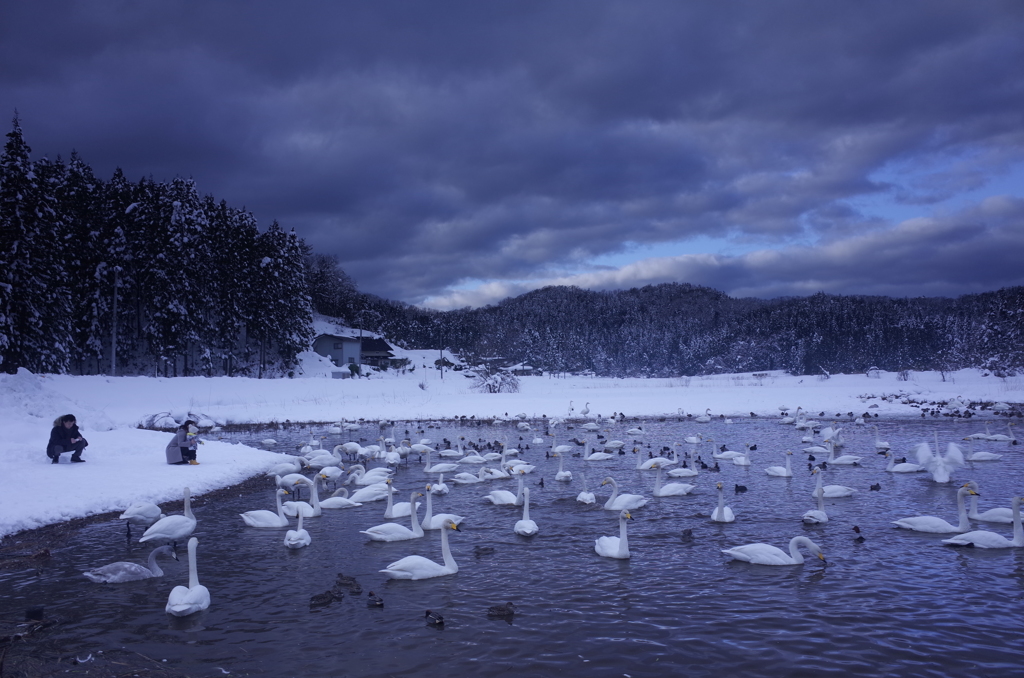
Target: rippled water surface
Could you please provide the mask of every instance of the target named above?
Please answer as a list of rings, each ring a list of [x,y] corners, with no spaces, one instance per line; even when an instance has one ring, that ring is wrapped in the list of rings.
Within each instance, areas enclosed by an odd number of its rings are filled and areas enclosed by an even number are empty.
[[[410,553],[441,561],[439,532],[407,542],[371,543],[358,531],[383,522],[384,501],[305,520],[313,544],[296,552],[283,547],[284,530],[247,528],[237,514],[248,509],[273,508],[273,487],[198,507],[199,577],[213,595],[210,610],[180,621],[163,612],[169,589],[187,582],[187,558],[164,562],[165,578],[115,585],[92,585],[79,572],[116,560],[146,561],[146,545],[127,544],[121,522],[88,526],[42,570],[1,575],[0,599],[13,606],[46,603],[48,610],[74,620],[59,631],[71,653],[125,647],[194,675],[246,675],[301,676],[552,675],[559,670],[587,676],[866,675],[1009,675],[1024,663],[1020,639],[1024,626],[1024,556],[1019,549],[992,551],[944,547],[942,537],[893,529],[890,520],[924,513],[956,522],[955,491],[970,478],[980,483],[981,510],[1005,504],[1022,489],[1021,447],[985,442],[976,448],[1005,453],[1001,461],[969,464],[947,485],[937,485],[925,474],[888,474],[870,429],[846,424],[844,453],[864,456],[863,466],[830,469],[825,482],[858,488],[854,498],[826,500],[827,526],[803,526],[799,516],[815,505],[800,432],[762,418],[730,424],[647,420],[641,450],[644,456],[697,431],[715,439],[696,448],[706,461],[719,444],[756,443],[750,468],[721,462],[721,473],[701,472],[690,496],[651,499],[629,525],[630,560],[603,559],[593,551],[596,537],[618,534],[617,515],[601,507],[609,489],[596,487],[609,474],[627,491],[651,496],[655,473],[635,470],[634,453],[591,464],[570,456],[571,484],[554,481],[558,459],[545,459],[545,445],[529,444],[538,431],[519,432],[510,424],[479,426],[399,424],[397,435],[413,439],[510,439],[537,468],[527,479],[539,535],[524,539],[511,531],[522,509],[492,506],[481,497],[493,488],[516,489],[512,480],[451,487],[451,494],[434,498],[434,510],[468,516],[460,532],[451,532],[451,549],[460,569],[456,575],[420,581],[391,581],[377,570]],[[821,546],[829,560],[790,567],[755,566],[732,561],[719,550],[761,540],[784,548],[795,535],[807,535]],[[880,433],[902,455],[937,431],[944,444],[982,428],[980,423],[933,421],[881,422]],[[309,597],[330,588],[338,571],[357,577],[363,592],[312,612]],[[414,458],[395,475],[400,501],[431,479]],[[707,518],[717,502],[715,482],[723,481],[736,523],[714,524]],[[310,430],[273,431],[280,450],[293,453]],[[763,468],[782,464],[785,449],[795,450],[792,479],[768,477]],[[513,600],[520,610],[510,622],[486,616],[487,607]],[[633,422],[604,426],[601,435],[631,443]],[[576,502],[584,470],[600,503],[589,506]],[[558,444],[597,434],[557,427]],[[443,631],[423,623],[426,608],[445,616]],[[1011,536],[1011,525],[973,523],[976,528]],[[365,607],[369,589],[386,599],[383,610]],[[269,434],[257,432],[227,436],[251,444]],[[351,438],[318,430],[328,447]],[[371,441],[380,434],[375,425],[351,434]],[[866,541],[856,544],[852,526],[859,525]],[[681,539],[683,528],[692,529],[693,541]]]

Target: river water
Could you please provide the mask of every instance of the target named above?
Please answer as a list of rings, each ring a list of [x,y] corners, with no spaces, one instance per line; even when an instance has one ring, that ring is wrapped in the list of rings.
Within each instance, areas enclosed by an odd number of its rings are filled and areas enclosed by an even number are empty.
[[[528,539],[512,533],[522,509],[492,505],[481,497],[492,489],[516,490],[514,480],[451,487],[450,495],[434,497],[434,511],[466,515],[461,531],[449,533],[458,574],[420,581],[392,581],[377,571],[411,553],[442,561],[438,531],[408,542],[372,543],[358,531],[383,522],[384,501],[305,520],[312,544],[295,552],[282,546],[284,530],[246,528],[237,513],[273,506],[273,486],[196,508],[199,578],[213,596],[209,610],[181,620],[166,615],[164,607],[170,588],[187,582],[187,557],[163,563],[165,577],[117,585],[92,584],[80,572],[118,559],[145,562],[148,547],[126,541],[120,521],[88,525],[41,570],[0,574],[0,600],[13,607],[46,604],[48,612],[70,620],[55,633],[71,654],[126,647],[190,675],[315,676],[555,675],[620,676],[897,676],[1010,675],[1024,666],[1024,553],[1020,550],[956,549],[940,545],[941,536],[894,529],[889,521],[917,514],[938,516],[956,524],[955,490],[968,479],[979,482],[981,509],[1007,505],[1023,489],[1021,447],[983,441],[975,448],[1005,453],[1002,461],[968,463],[947,486],[934,483],[927,474],[888,474],[870,428],[845,425],[846,453],[864,456],[862,466],[830,468],[825,482],[857,488],[853,498],[825,500],[830,520],[825,526],[804,526],[799,517],[815,503],[800,432],[766,419],[744,419],[732,424],[647,420],[638,447],[644,456],[699,432],[715,440],[696,447],[706,461],[720,444],[757,444],[749,468],[722,461],[720,473],[701,471],[693,494],[653,499],[654,472],[635,470],[634,437],[625,432],[639,421],[604,425],[599,435],[628,442],[627,453],[602,463],[567,457],[572,483],[555,482],[558,459],[544,457],[551,444],[531,445],[544,423],[525,433],[510,424],[487,425],[399,423],[398,437],[484,441],[508,438],[537,469],[526,478],[539,535]],[[618,534],[617,513],[601,508],[609,487],[597,487],[607,474],[616,478],[623,490],[652,498],[629,522],[630,560],[603,559],[593,551],[596,537]],[[757,541],[783,547],[796,535],[810,536],[829,559],[784,568],[734,562],[720,550]],[[982,428],[982,424],[944,420],[880,421],[880,434],[902,455],[937,432],[943,445]],[[356,578],[363,590],[321,609],[311,609],[310,597],[331,588],[339,571]],[[394,476],[401,502],[431,479],[415,457]],[[717,481],[723,482],[735,523],[712,523]],[[273,430],[280,451],[295,453],[310,429]],[[371,443],[381,432],[368,425],[358,432],[334,435],[316,427],[327,447],[361,436]],[[768,477],[763,468],[782,464],[785,449],[793,449],[794,478]],[[487,617],[487,607],[511,601],[520,609],[511,621]],[[575,501],[584,471],[600,503],[588,506]],[[598,435],[559,426],[556,443]],[[254,444],[268,432],[226,434],[226,438]],[[445,616],[443,630],[424,623],[427,608]],[[1011,536],[1011,525],[972,523],[975,527]],[[367,608],[365,598],[371,589],[385,599],[384,608]],[[855,524],[866,540],[856,543]]]

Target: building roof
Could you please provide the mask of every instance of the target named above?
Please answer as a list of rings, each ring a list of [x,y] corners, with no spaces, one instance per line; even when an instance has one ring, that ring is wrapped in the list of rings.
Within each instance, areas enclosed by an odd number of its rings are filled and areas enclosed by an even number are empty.
[[[392,352],[392,348],[387,342],[382,339],[363,337],[361,348],[364,353],[375,352],[388,353]]]

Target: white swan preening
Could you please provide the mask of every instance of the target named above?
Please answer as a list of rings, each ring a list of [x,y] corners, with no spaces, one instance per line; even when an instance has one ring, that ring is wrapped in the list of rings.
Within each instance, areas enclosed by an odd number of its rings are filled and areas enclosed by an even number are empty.
[[[1021,497],[1012,497],[1013,526],[1013,540],[1008,540],[1004,536],[988,531],[972,531],[957,535],[949,539],[943,540],[943,543],[956,546],[972,546],[978,548],[993,549],[1017,547],[1024,547],[1024,528],[1021,521],[1020,509]]]
[[[83,572],[84,576],[96,583],[121,583],[163,576],[163,572],[157,562],[157,555],[168,555],[177,561],[177,556],[172,547],[168,546],[159,546],[151,551],[146,566],[124,561],[113,563]]]
[[[395,579],[404,579],[419,580],[458,573],[458,567],[451,553],[448,540],[448,529],[459,531],[458,525],[450,520],[446,520],[441,531],[442,552],[444,564],[442,565],[421,556],[415,555],[408,556],[390,564],[384,569],[379,571]]]
[[[529,499],[530,493],[529,488],[525,488],[524,492],[523,515],[521,520],[517,521],[514,527],[514,532],[519,535],[524,536],[532,536],[537,534],[539,530],[536,522],[530,519],[529,508]]]
[[[796,565],[804,563],[804,558],[798,547],[803,546],[823,562],[827,561],[820,547],[805,536],[797,536],[789,541],[789,555],[777,547],[763,543],[755,543],[722,550],[723,553],[730,555],[734,559],[754,564],[779,566],[784,565]]]
[[[786,451],[786,467],[776,466],[767,467],[765,471],[767,475],[775,477],[792,477],[791,462],[792,451]]]
[[[941,534],[946,533],[961,533],[969,531],[969,523],[967,511],[965,505],[965,496],[969,494],[973,495],[977,494],[972,488],[965,486],[959,489],[957,493],[957,500],[959,523],[955,526],[942,519],[932,516],[919,516],[901,519],[892,523],[898,527],[916,531]]]
[[[598,555],[605,557],[620,559],[628,559],[630,556],[627,534],[627,520],[633,520],[629,510],[620,510],[619,517],[619,525],[620,529],[618,537],[612,536],[602,536],[595,541],[595,550]]]
[[[725,505],[724,500],[723,487],[723,483],[719,482],[716,485],[718,493],[718,504],[711,515],[711,520],[717,522],[725,522],[730,523],[735,521],[735,517],[731,508]]]
[[[191,510],[190,501],[190,490],[187,486],[184,490],[184,515],[171,515],[160,519],[147,529],[139,541],[144,542],[154,540],[170,542],[174,543],[187,537],[194,532],[197,522]]]
[[[288,494],[287,490],[278,488],[275,493],[277,509],[276,513],[268,510],[254,510],[245,512],[240,515],[244,522],[251,527],[264,528],[279,528],[288,526],[289,522],[284,512],[282,501],[282,496]]]
[[[210,604],[210,595],[208,589],[199,583],[196,562],[196,552],[198,541],[197,537],[190,537],[188,544],[189,572],[189,586],[175,586],[169,594],[165,610],[169,614],[180,617],[189,615],[207,609]]]
[[[298,549],[307,546],[311,543],[311,538],[307,530],[303,529],[303,524],[304,514],[300,512],[298,515],[298,520],[296,529],[287,531],[284,538],[283,543],[288,549]]]
[[[641,495],[633,494],[625,494],[619,495],[617,482],[609,476],[602,481],[601,485],[610,484],[612,485],[613,490],[611,495],[604,505],[605,510],[631,510],[639,508],[647,504],[648,499]]]
[[[411,519],[411,528],[391,522],[374,526],[360,532],[369,536],[372,541],[404,541],[424,537],[424,532],[417,517],[419,503],[415,500],[423,494],[413,491],[410,497],[410,505],[416,504],[410,515]]]

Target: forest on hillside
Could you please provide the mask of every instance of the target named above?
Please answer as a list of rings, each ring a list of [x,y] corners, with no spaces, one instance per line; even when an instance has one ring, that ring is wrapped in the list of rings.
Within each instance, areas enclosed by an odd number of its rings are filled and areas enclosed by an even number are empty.
[[[314,312],[382,334],[405,348],[448,348],[471,363],[494,356],[553,372],[591,373],[603,376],[671,376],[776,370],[801,374],[846,373],[869,370],[949,370],[977,366],[1004,375],[1024,366],[1024,287],[948,298],[903,299],[818,294],[807,298],[735,299],[709,288],[675,282],[619,291],[592,291],[571,287],[547,287],[479,309],[431,311],[361,293],[334,257],[313,252],[294,231],[273,223],[261,232],[252,214],[200,193],[192,179],[129,181],[119,169],[105,182],[74,152],[68,160],[33,159],[16,118],[0,158],[0,371],[114,374],[290,376],[298,354],[311,345]]]

